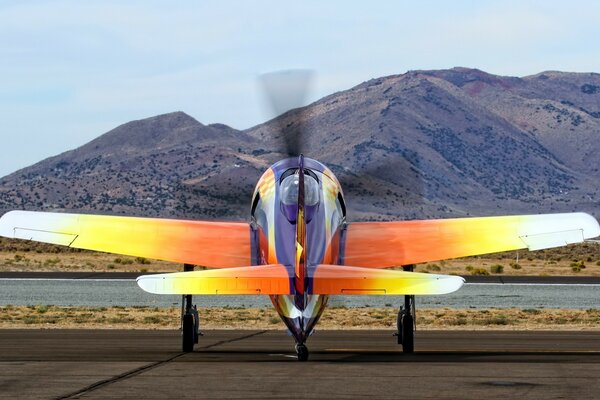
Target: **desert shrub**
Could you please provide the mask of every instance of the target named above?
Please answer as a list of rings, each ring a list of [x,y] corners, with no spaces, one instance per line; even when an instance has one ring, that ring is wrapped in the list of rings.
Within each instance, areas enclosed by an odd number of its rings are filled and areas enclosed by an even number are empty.
[[[487,276],[490,273],[486,270],[482,268],[474,268],[473,270],[472,268],[471,275]]]
[[[37,307],[37,313],[42,314],[46,313],[48,310],[48,306],[44,305],[41,305]]]
[[[55,258],[51,259],[46,259],[44,263],[45,265],[50,266],[54,266],[58,264],[60,264],[61,260],[58,258]]]
[[[136,257],[136,262],[139,264],[143,264],[145,265],[150,264],[150,261],[143,257]]]
[[[516,270],[520,270],[522,268],[520,264],[515,262],[511,262],[510,265],[511,268]]]
[[[509,321],[506,315],[501,314],[495,317],[489,318],[485,320],[486,324],[491,325],[508,325]]]
[[[472,267],[474,266],[469,265],[465,267],[465,270],[469,272],[472,272],[474,268]]]
[[[585,263],[582,261],[575,261],[571,263],[570,266],[573,272],[580,272],[581,270],[586,268]]]
[[[502,265],[498,264],[494,265],[493,264],[490,268],[490,272],[496,274],[501,274],[504,272],[504,268]]]
[[[441,271],[441,269],[439,265],[435,264],[427,264],[426,269],[429,271]]]

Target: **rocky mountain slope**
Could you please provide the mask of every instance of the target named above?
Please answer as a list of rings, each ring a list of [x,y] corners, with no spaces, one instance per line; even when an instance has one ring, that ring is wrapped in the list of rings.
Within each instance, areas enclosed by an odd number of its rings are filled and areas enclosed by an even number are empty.
[[[0,212],[15,208],[43,210],[76,211],[171,217],[237,219],[247,219],[251,193],[257,179],[268,166],[284,156],[280,138],[302,126],[304,153],[329,165],[343,179],[351,220],[369,219],[419,218],[583,210],[599,216],[600,140],[600,74],[546,72],[522,78],[496,76],[474,69],[455,68],[441,71],[417,71],[371,80],[348,90],[330,95],[302,109],[294,110],[258,126],[242,131],[218,124],[206,126],[180,111],[125,124],[76,149],[48,159],[0,179]]]

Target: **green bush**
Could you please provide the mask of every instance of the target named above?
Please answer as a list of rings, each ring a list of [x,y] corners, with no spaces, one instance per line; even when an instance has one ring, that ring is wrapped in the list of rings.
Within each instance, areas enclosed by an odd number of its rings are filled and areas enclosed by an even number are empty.
[[[475,268],[471,270],[471,275],[476,275],[485,276],[489,275],[489,272],[486,270],[482,268]]]
[[[436,264],[427,264],[426,269],[429,271],[441,271],[441,267]]]
[[[493,264],[490,268],[490,272],[496,274],[501,274],[504,272],[504,268],[502,265],[498,264],[494,265]]]
[[[515,262],[511,262],[510,265],[511,268],[516,270],[520,270],[522,268],[521,265]]]
[[[472,267],[474,266],[469,265],[465,267],[465,270],[469,272],[472,272],[474,268]]]
[[[586,268],[585,263],[582,261],[575,261],[571,263],[570,266],[574,272],[578,272]]]

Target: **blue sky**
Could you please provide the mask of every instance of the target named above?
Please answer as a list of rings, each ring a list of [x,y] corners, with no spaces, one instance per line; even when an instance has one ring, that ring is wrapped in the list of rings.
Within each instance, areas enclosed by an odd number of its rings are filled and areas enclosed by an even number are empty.
[[[30,1],[0,1],[0,132],[1,138],[0,177],[42,159],[79,146],[122,123],[173,111],[184,111],[204,123],[221,122],[243,130],[271,117],[263,108],[257,77],[261,73],[288,68],[309,68],[316,71],[316,81],[311,100],[351,87],[371,78],[419,69],[436,69],[457,66],[476,67],[492,73],[522,76],[549,70],[600,72],[600,1],[295,1]]]

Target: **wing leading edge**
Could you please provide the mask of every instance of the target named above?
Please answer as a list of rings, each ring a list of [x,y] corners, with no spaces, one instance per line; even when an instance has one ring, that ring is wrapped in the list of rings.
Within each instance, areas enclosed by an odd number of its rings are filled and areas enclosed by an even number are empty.
[[[583,213],[567,213],[565,214],[550,214],[431,220],[387,222],[362,222],[349,224],[345,243],[344,264],[372,268],[382,268],[455,258],[527,248],[533,250],[562,246],[600,236],[600,228],[596,219],[590,215]]]
[[[251,264],[251,238],[250,227],[247,223],[213,222],[129,217],[20,211],[12,211],[0,217],[0,236],[43,242],[90,250],[206,266],[212,268],[233,268]]]

